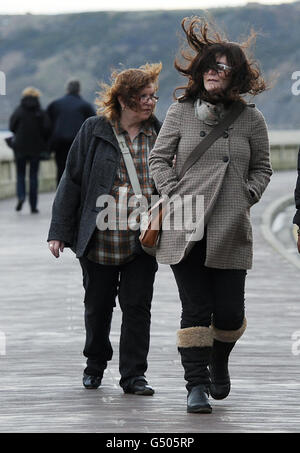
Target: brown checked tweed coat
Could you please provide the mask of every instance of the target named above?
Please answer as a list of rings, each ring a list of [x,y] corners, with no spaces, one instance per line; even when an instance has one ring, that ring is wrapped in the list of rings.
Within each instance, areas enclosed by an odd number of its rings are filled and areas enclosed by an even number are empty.
[[[252,265],[253,248],[250,215],[250,207],[259,201],[270,179],[272,172],[270,163],[269,144],[267,129],[262,113],[252,104],[247,106],[239,117],[224,133],[186,173],[180,181],[178,176],[188,156],[202,138],[211,131],[211,126],[196,118],[193,103],[189,101],[179,101],[171,105],[149,159],[150,169],[159,193],[169,195],[203,195],[207,243],[206,266],[223,269],[250,269]],[[176,264],[182,260],[191,246],[185,230],[162,230],[156,257],[160,264]],[[175,155],[177,164],[172,165]]]

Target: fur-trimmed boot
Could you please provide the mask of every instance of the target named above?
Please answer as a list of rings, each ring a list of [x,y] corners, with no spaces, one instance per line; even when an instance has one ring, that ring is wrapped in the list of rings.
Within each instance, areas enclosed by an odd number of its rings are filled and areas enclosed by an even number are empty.
[[[184,377],[187,382],[186,387],[188,391],[187,402],[187,412],[192,413],[211,413],[212,409],[208,401],[210,381],[209,377],[208,364],[209,364],[213,341],[211,329],[203,326],[195,327],[180,329],[177,334],[178,338],[178,350],[181,356],[181,360],[184,370]]]
[[[236,342],[243,334],[246,328],[246,320],[245,318],[242,325],[239,329],[227,331],[218,329],[212,326],[213,339],[213,345],[210,363],[209,366],[211,382],[210,387],[210,394],[214,399],[219,400],[226,398],[229,395],[231,386],[228,364],[229,356]]]

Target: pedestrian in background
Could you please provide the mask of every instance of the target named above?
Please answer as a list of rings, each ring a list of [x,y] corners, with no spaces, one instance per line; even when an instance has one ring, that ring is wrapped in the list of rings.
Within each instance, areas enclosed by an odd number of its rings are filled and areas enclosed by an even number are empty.
[[[150,155],[150,170],[160,194],[169,196],[204,195],[204,237],[189,243],[184,230],[162,230],[157,255],[158,262],[171,265],[177,284],[182,305],[181,328],[178,332],[178,345],[188,390],[187,412],[210,413],[212,409],[208,399],[209,392],[214,399],[224,399],[230,392],[230,381],[228,367],[228,357],[236,342],[242,335],[246,327],[244,300],[246,271],[252,267],[252,231],[250,219],[250,208],[259,201],[270,179],[272,172],[270,164],[268,134],[263,114],[252,104],[246,106],[242,96],[248,94],[256,95],[265,90],[265,83],[255,64],[247,59],[242,46],[228,41],[213,30],[204,20],[196,17],[189,20],[184,18],[182,25],[189,48],[184,55],[187,64],[175,62],[176,69],[188,79],[183,96],[171,105],[153,150]],[[179,181],[179,175],[190,153],[231,111],[235,104],[244,110]],[[176,155],[175,167],[171,165]]]
[[[161,124],[154,115],[157,99],[156,95],[161,64],[148,64],[142,67],[112,73],[112,85],[104,85],[97,101],[99,106],[98,115],[85,121],[71,147],[66,167],[57,191],[53,206],[52,219],[48,238],[50,251],[58,258],[66,245],[71,247],[80,261],[83,274],[86,338],[84,354],[88,361],[83,376],[83,386],[89,389],[97,389],[101,383],[104,371],[112,357],[113,351],[109,338],[115,300],[117,295],[122,312],[122,320],[119,351],[120,384],[125,393],[140,395],[153,395],[154,391],[145,378],[150,337],[151,304],[157,263],[154,257],[147,255],[142,249],[138,240],[140,230],[129,226],[129,218],[134,208],[125,205],[126,223],[124,228],[124,215],[119,219],[119,209],[121,205],[121,193],[125,192],[129,203],[134,193],[124,160],[115,134],[124,138],[127,151],[131,154],[143,195],[149,200],[156,189],[149,174],[148,161],[149,154],[154,144]],[[97,228],[99,217],[103,208],[96,202],[101,195],[113,197],[117,207],[115,221],[111,228]]]
[[[92,105],[83,99],[80,95],[80,82],[77,80],[70,80],[67,85],[66,95],[54,101],[48,106],[47,111],[52,123],[52,133],[50,141],[51,148],[55,153],[55,158],[57,170],[57,186],[59,183],[65,167],[66,161],[70,147],[76,135],[84,121],[88,118],[95,115],[95,111]]]
[[[9,128],[14,134],[13,148],[14,148],[17,178],[17,185],[16,189],[17,193],[18,201],[16,208],[17,212],[21,210],[26,197],[26,186],[25,181],[27,164],[29,164],[29,200],[32,214],[39,213],[37,208],[38,198],[38,177],[41,154],[48,150],[48,145],[47,143],[50,132],[50,121],[45,111],[41,108],[40,101],[41,92],[37,89],[33,87],[28,87],[23,90],[20,104],[9,119]]]
[[[299,148],[298,155],[297,166],[297,170],[298,174],[294,194],[296,210],[296,212],[293,219],[293,224],[297,225],[298,226],[297,235],[298,235],[297,244],[298,251],[300,254],[300,150]]]

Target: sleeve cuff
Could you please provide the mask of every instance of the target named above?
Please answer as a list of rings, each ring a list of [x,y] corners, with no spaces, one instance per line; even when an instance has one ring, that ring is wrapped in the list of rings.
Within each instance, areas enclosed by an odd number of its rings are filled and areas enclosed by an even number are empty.
[[[294,216],[293,220],[293,224],[296,224],[299,228],[300,226],[300,210],[297,210],[295,215]]]

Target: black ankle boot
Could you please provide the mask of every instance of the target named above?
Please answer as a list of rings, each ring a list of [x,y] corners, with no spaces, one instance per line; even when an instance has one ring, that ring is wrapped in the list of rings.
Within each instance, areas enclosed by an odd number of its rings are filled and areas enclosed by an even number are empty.
[[[208,389],[205,385],[201,384],[197,385],[199,386],[192,387],[190,391],[188,392],[187,401],[187,412],[190,413],[211,413],[212,409],[209,403],[208,396],[209,394]]]
[[[230,377],[228,367],[228,363],[229,355],[235,344],[235,342],[231,343],[227,343],[214,340],[210,363],[209,366],[211,382],[210,387],[210,393],[213,398],[217,400],[220,400],[225,398],[229,395],[231,386]]]
[[[102,377],[103,376],[97,376],[89,375],[85,373],[83,373],[83,386],[87,389],[96,389],[101,385]]]

